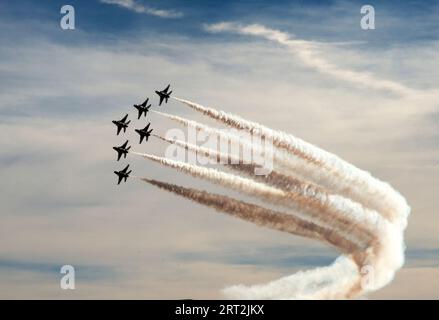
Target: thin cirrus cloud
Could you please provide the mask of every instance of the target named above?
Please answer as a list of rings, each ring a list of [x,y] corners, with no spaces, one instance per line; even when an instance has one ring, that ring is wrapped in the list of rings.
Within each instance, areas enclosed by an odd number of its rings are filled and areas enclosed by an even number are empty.
[[[333,64],[320,56],[317,51],[319,43],[299,39],[295,39],[293,35],[287,33],[279,30],[269,28],[259,24],[246,25],[230,22],[222,22],[214,24],[208,24],[204,26],[206,31],[213,33],[228,32],[246,35],[250,35],[259,37],[279,43],[291,49],[303,63],[325,74],[332,76],[337,79],[349,82],[355,85],[380,90],[386,90],[404,96],[409,96],[414,94],[416,91],[397,82],[390,80],[378,78],[369,73],[344,69]]]
[[[134,11],[137,13],[146,14],[155,16],[163,18],[181,18],[183,15],[183,13],[178,11],[172,10],[158,9],[146,6],[133,0],[100,0],[101,2],[106,4],[117,5],[124,8]]]

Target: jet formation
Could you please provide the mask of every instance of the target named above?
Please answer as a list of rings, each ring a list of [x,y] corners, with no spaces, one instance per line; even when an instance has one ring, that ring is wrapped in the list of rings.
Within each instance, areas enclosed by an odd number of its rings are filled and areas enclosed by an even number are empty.
[[[133,107],[137,109],[138,113],[138,120],[144,115],[145,118],[152,104],[148,104],[150,98],[146,98],[143,103],[139,104],[133,104]],[[128,146],[129,140],[126,140],[126,142],[120,146],[116,146],[112,148],[117,152],[117,162],[121,159],[122,155],[126,160],[126,157],[131,147],[132,146]],[[126,133],[126,130],[131,121],[132,120],[127,121],[128,119],[128,113],[120,120],[113,120],[112,123],[116,124],[117,130],[117,135],[119,135],[123,128],[123,133]],[[142,144],[143,140],[147,141],[150,136],[153,129],[149,129],[151,124],[150,122],[142,129],[134,129],[139,134],[140,138],[139,144]],[[168,85],[164,90],[160,91],[155,91],[159,97],[159,101],[158,106],[160,106],[163,102],[167,103],[172,91],[169,91],[171,85]],[[132,170],[128,171],[129,167],[129,163],[125,168],[119,171],[113,171],[118,177],[118,186],[122,181],[126,182],[128,177]]]

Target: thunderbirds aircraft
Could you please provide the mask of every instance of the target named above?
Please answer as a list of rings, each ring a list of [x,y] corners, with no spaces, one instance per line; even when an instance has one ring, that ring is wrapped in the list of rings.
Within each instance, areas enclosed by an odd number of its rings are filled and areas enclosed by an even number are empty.
[[[127,113],[121,120],[117,121],[113,120],[112,122],[117,126],[117,134],[118,136],[120,132],[123,127],[124,132],[126,132],[126,127],[127,129],[128,125],[131,121],[126,122],[128,115]]]
[[[168,94],[168,92],[170,85],[169,83],[168,85],[164,90],[160,91],[154,91],[159,95],[160,99],[159,105],[160,107],[162,103],[164,99],[166,104],[167,103],[171,93],[173,92],[171,90]]]
[[[149,127],[150,127],[150,123],[148,123],[148,125],[143,129],[135,129],[135,130],[140,136],[140,141],[139,143],[141,144],[144,138],[145,138],[147,142],[150,135],[153,130],[154,129],[152,129],[148,131]]]
[[[129,176],[129,174],[133,171],[131,170],[127,172],[127,171],[129,167],[129,163],[123,170],[119,171],[114,171],[114,172],[118,177],[118,186],[123,179],[125,183],[126,181]]]
[[[148,111],[151,106],[151,104],[150,104],[147,106],[149,99],[148,97],[143,103],[138,105],[136,104],[132,105],[138,110],[138,118],[139,120],[141,116],[143,112],[146,118],[146,116]]]
[[[121,146],[117,147],[113,147],[114,150],[117,151],[118,154],[117,161],[119,161],[122,155],[123,155],[125,159],[128,152],[128,151],[131,147],[132,146],[127,147],[127,145],[129,141],[128,140]]]

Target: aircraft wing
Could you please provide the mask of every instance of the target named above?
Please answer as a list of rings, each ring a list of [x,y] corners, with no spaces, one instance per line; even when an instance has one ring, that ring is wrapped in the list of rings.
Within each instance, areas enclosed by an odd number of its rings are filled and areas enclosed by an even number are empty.
[[[125,149],[129,141],[127,140],[122,146],[122,148],[124,148]]]
[[[122,128],[122,127],[118,125],[117,128],[117,134],[118,136],[120,132]]]
[[[162,103],[164,98],[161,94],[160,96],[160,98],[159,107]]]
[[[124,115],[126,116],[121,120],[121,122],[125,122],[127,120],[128,114]]]
[[[123,178],[122,176],[118,176],[118,185],[119,185]]]
[[[121,172],[126,173],[129,167],[129,163]]]
[[[170,84],[168,84],[168,86],[161,92],[166,93],[167,93],[168,89],[169,91]]]
[[[118,152],[118,156],[117,161],[119,161],[122,155],[122,153],[120,152]]]

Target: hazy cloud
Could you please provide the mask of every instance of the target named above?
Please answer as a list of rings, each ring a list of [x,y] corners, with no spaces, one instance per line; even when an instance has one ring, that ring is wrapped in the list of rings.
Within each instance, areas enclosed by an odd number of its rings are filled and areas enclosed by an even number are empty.
[[[293,35],[258,24],[246,25],[242,25],[238,23],[226,22],[205,25],[206,30],[213,33],[222,32],[232,32],[247,35],[251,35],[264,38],[273,41],[277,42],[291,49],[305,64],[337,79],[349,82],[358,85],[374,89],[388,90],[399,94],[408,95],[413,95],[415,91],[395,81],[381,79],[369,73],[350,70],[341,68],[334,64],[328,61],[324,57],[324,52],[319,53],[319,44],[315,42],[298,39]]]
[[[133,11],[139,13],[151,15],[163,18],[179,18],[183,16],[183,13],[174,10],[160,9],[153,8],[142,4],[137,1],[133,0],[99,0],[103,3],[108,4],[118,5],[119,6]]]

